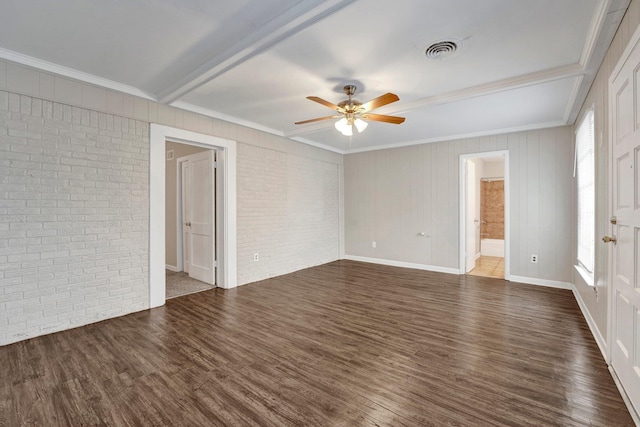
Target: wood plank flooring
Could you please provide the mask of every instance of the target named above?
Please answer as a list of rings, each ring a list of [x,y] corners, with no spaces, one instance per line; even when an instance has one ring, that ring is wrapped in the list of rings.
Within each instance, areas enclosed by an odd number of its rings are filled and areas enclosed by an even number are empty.
[[[346,261],[339,261],[231,290],[215,289],[170,300],[163,307],[10,345],[0,348],[0,425],[94,426],[245,426],[630,426],[634,425],[570,291],[517,284],[489,278],[450,275]]]

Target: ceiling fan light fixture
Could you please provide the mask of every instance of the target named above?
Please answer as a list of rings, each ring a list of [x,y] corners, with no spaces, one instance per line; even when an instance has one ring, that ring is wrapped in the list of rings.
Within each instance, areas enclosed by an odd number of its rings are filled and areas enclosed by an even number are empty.
[[[353,129],[352,125],[347,124],[343,129],[341,132],[343,136],[352,136],[353,134]]]
[[[334,126],[339,132],[344,133],[344,131],[348,125],[347,119],[344,117],[343,117],[336,122]]]
[[[359,133],[361,133],[367,128],[368,124],[368,123],[360,118],[357,118],[354,122],[354,124],[357,129]]]
[[[377,114],[371,114],[370,111],[388,104],[398,101],[399,97],[395,94],[391,93],[386,93],[363,104],[359,101],[352,99],[357,87],[353,85],[347,85],[343,88],[348,99],[335,104],[330,102],[316,96],[307,96],[308,99],[336,111],[339,115],[320,117],[313,119],[294,122],[299,125],[339,118],[334,124],[336,130],[345,136],[352,136],[354,131],[354,126],[360,134],[367,128],[368,124],[367,120],[396,124],[400,124],[404,122],[406,118]]]

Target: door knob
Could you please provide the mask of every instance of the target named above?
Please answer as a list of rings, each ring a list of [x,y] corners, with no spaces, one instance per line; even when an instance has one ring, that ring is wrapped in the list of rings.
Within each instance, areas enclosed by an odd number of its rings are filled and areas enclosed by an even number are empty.
[[[185,226],[191,227],[191,222],[187,222],[186,221]]]
[[[603,242],[605,243],[614,242],[612,243],[616,244],[617,240],[615,236],[612,237],[608,236],[604,236],[602,239]]]

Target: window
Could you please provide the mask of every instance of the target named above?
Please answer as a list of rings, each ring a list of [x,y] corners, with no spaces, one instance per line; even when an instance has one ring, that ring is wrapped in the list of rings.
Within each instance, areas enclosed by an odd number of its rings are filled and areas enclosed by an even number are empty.
[[[586,273],[591,278],[590,282],[593,283],[593,278],[595,254],[595,194],[594,129],[594,112],[592,108],[586,112],[577,130],[576,137],[576,169],[578,205],[577,219],[578,225],[577,231],[578,243],[577,259],[579,270],[582,269],[581,273]]]

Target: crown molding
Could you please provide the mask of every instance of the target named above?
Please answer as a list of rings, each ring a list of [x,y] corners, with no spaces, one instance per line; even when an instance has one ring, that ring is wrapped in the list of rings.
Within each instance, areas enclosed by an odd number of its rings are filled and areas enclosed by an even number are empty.
[[[584,67],[586,67],[590,60],[598,43],[598,40],[610,10],[611,4],[611,0],[601,0],[598,5],[594,14],[587,36],[580,60],[580,64]]]
[[[281,137],[285,137],[281,131],[246,120],[233,116],[224,114],[214,110],[181,101],[176,101],[170,104],[173,107],[189,111],[238,125],[267,133]]]
[[[509,128],[495,129],[441,137],[430,138],[400,143],[354,149],[346,151],[345,154],[352,154],[364,152],[381,150],[405,147],[433,143],[467,139],[472,138],[527,131],[544,129],[549,128],[565,126],[567,124],[559,120],[552,122],[548,122]]]
[[[283,138],[287,138],[281,131],[261,125],[260,124],[228,115],[209,109],[180,101],[175,101],[171,106],[203,115],[248,128],[266,133]],[[340,154],[344,154],[345,152],[337,148],[302,138],[288,138],[297,142],[334,152]]]
[[[338,148],[331,146],[315,142],[307,139],[295,137],[296,138],[289,138],[297,142],[303,143],[314,147],[319,148],[340,154],[344,155],[349,151],[342,150]]]
[[[66,77],[97,86],[106,88],[149,100],[155,101],[155,98],[149,94],[135,87],[124,84],[77,70],[50,62],[2,48],[0,48],[0,58],[19,64],[61,76]]]

